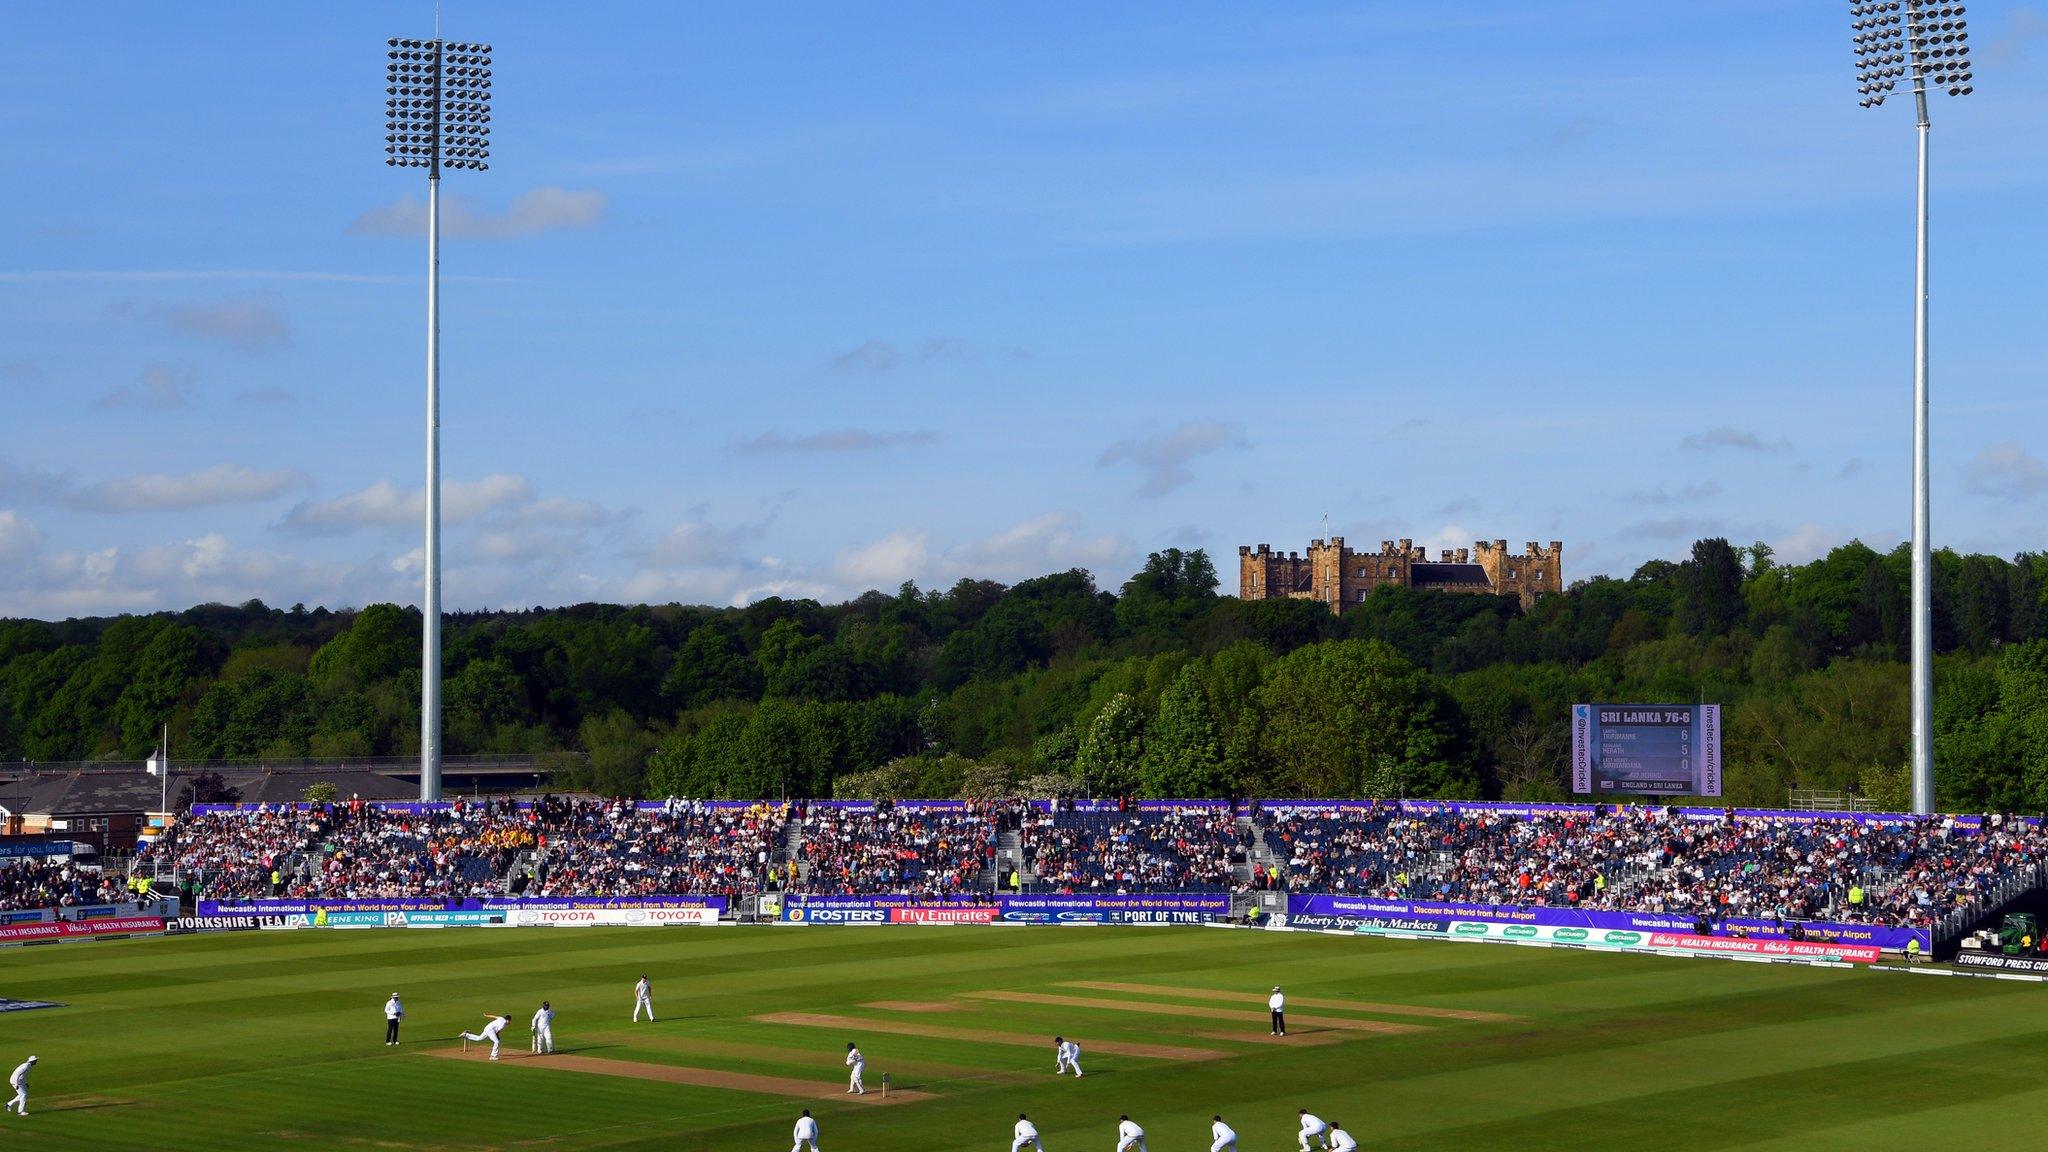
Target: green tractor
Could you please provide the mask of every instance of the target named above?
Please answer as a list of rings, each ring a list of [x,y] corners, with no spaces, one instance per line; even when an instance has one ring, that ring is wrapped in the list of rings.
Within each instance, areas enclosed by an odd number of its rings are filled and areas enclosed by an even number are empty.
[[[1996,935],[1995,945],[2006,955],[2039,955],[2043,950],[2037,917],[2031,913],[2013,913],[2005,916],[2001,927]]]

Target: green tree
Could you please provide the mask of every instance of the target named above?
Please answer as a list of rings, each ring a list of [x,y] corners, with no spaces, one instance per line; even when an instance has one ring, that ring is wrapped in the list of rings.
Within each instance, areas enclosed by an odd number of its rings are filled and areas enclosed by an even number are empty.
[[[759,668],[734,637],[715,625],[705,624],[690,632],[662,684],[662,695],[674,708],[690,709],[721,700],[751,700],[761,695],[763,678]]]
[[[1477,797],[1478,780],[1465,756],[1456,706],[1431,675],[1413,666],[1385,642],[1352,640],[1327,642],[1298,650],[1277,661],[1259,690],[1265,754],[1277,773],[1270,782],[1286,795],[1399,797],[1408,796]]]
[[[1099,796],[1124,796],[1134,793],[1139,780],[1139,768],[1143,758],[1146,722],[1142,711],[1128,693],[1116,693],[1094,717],[1080,742],[1075,763],[1078,772],[1090,791]]]
[[[1677,623],[1684,632],[1695,637],[1711,638],[1725,635],[1740,623],[1746,608],[1743,592],[1744,573],[1739,553],[1724,537],[1695,541],[1689,562],[1681,566],[1678,576]]]
[[[1228,792],[1230,783],[1225,765],[1222,732],[1216,722],[1202,678],[1193,665],[1184,667],[1162,696],[1158,714],[1145,733],[1138,774],[1140,794],[1156,798],[1221,796]]]

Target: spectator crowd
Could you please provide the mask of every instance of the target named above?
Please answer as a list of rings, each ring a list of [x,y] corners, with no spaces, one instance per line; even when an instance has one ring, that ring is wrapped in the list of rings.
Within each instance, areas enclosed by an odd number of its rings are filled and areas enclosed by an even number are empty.
[[[1581,907],[1693,914],[1711,918],[1814,919],[1923,927],[2041,862],[2048,842],[2039,829],[1994,815],[1977,829],[1948,816],[1884,823],[1854,819],[1688,814],[1674,808],[1625,806],[1529,813],[1467,808],[1412,812],[1392,804],[1336,807],[1298,806],[1260,812],[1267,848],[1279,857],[1284,886],[1293,890],[1471,903]]]
[[[1580,806],[1552,811],[1381,803],[1254,805],[1243,823],[1235,805],[1043,806],[905,802],[875,806],[669,803],[545,797],[529,802],[468,802],[430,809],[359,802],[240,808],[188,814],[141,851],[141,874],[174,873],[197,899],[455,898],[497,896],[747,895],[755,892],[932,897],[1017,888],[1074,893],[1280,889],[1414,900],[1635,910],[1706,917],[1845,921],[1925,928],[2016,878],[2032,878],[2048,851],[2048,834],[2018,819],[1795,817],[1640,806]],[[119,900],[121,879],[79,865],[27,859],[0,865],[0,910]],[[1023,874],[998,873],[999,847],[1011,829],[1023,851]]]
[[[1234,889],[1235,862],[1243,860],[1251,837],[1240,831],[1235,813],[1229,807],[1191,806],[1155,811],[1102,813],[1061,810],[1035,812],[1025,819],[1025,854],[1042,886],[1061,892],[1225,891]]]
[[[976,804],[965,808],[884,804],[871,809],[817,806],[802,813],[800,858],[805,867],[784,886],[788,891],[807,894],[869,895],[895,893],[923,896],[946,896],[973,889],[993,862],[998,818],[995,808]]]
[[[53,864],[36,858],[0,863],[0,911],[112,903],[127,898],[119,877],[65,863]]]

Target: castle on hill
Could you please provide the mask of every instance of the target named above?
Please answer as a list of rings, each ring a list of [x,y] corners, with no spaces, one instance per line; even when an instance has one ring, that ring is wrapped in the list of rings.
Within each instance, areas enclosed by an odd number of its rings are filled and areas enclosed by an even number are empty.
[[[1513,595],[1527,608],[1540,596],[1563,591],[1562,541],[1552,541],[1546,549],[1532,540],[1520,556],[1509,554],[1506,540],[1477,541],[1472,549],[1442,549],[1438,560],[1430,560],[1427,549],[1409,540],[1382,541],[1377,553],[1351,549],[1342,537],[1312,540],[1306,555],[1273,552],[1266,544],[1239,547],[1240,569],[1239,598],[1249,600],[1292,598],[1325,602],[1335,614],[1362,603],[1374,588],[1389,585],[1462,593]]]

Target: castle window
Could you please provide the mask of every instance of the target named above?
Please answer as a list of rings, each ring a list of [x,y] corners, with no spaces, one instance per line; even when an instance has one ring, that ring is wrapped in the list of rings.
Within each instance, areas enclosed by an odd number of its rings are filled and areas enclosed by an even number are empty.
[[[1507,571],[1507,578],[1511,581],[1518,579],[1518,569],[1511,567]]]
[[[1357,600],[1362,603],[1366,601],[1367,597],[1367,592],[1364,588],[1357,591]]]

